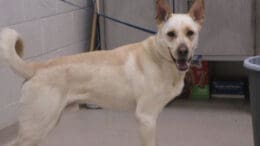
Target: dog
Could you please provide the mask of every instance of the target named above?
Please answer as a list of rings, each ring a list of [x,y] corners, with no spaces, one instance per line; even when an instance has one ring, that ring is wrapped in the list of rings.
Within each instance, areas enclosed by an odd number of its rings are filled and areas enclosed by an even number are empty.
[[[158,116],[168,102],[172,100],[181,93],[183,88],[185,75],[189,68],[196,47],[198,43],[199,33],[203,25],[205,9],[204,0],[196,0],[187,14],[173,14],[166,0],[156,0],[156,18],[158,29],[157,34],[137,43],[123,46],[113,50],[103,51],[98,51],[85,53],[53,59],[43,62],[26,62],[20,58],[23,48],[23,43],[19,34],[14,30],[6,28],[0,34],[0,49],[1,59],[4,59],[17,74],[26,79],[21,90],[21,113],[19,119],[19,129],[17,138],[8,144],[8,146],[37,146],[57,124],[63,111],[68,105],[86,103],[97,105],[104,108],[129,110],[134,111],[139,127],[141,143],[142,146],[156,146],[156,125]]]

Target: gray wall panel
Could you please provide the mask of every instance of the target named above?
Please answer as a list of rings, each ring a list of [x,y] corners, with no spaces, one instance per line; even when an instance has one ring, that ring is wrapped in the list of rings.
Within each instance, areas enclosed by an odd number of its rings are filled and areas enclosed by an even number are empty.
[[[115,18],[124,21],[149,29],[156,30],[154,5],[153,1],[149,0],[111,0],[107,1],[104,1],[104,6],[105,14],[107,15]],[[148,37],[150,34],[137,30],[128,27],[108,20],[106,21],[105,22],[105,27],[106,49],[112,49],[121,45],[135,42],[140,41]]]
[[[254,0],[206,0],[206,17],[205,24],[202,31],[200,41],[198,52],[204,55],[253,55],[254,50],[255,30],[255,23],[254,4]]]
[[[254,4],[255,0],[206,0],[206,17],[205,24],[202,31],[199,48],[196,53],[208,56],[225,56],[222,58],[228,58],[227,56],[238,58],[237,56],[249,56],[254,54],[255,42],[255,6]],[[105,14],[116,18],[125,21],[151,29],[156,29],[155,20],[154,21],[155,14],[154,1],[148,0],[110,0],[108,1],[104,1],[104,6]],[[111,49],[121,45],[143,40],[150,35],[146,33],[109,21],[105,21],[105,27],[106,49]],[[176,0],[175,7],[178,12],[182,12],[186,9],[185,5],[182,9],[181,5],[185,4],[184,0]]]

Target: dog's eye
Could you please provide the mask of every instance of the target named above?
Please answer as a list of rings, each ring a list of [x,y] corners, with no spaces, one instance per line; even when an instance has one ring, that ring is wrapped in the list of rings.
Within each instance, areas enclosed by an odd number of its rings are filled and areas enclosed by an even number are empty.
[[[186,35],[189,37],[192,37],[194,35],[194,31],[189,30]]]
[[[169,32],[168,31],[167,35],[172,38],[175,38],[176,37],[176,33],[173,31]]]

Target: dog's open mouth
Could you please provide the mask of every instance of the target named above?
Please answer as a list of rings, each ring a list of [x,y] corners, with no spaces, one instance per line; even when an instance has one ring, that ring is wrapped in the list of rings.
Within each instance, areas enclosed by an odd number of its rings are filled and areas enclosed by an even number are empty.
[[[188,70],[192,59],[192,57],[188,59],[185,58],[181,59],[175,59],[173,55],[170,50],[170,48],[168,48],[169,50],[170,55],[173,61],[174,63],[175,61],[176,66],[180,71],[184,71]]]
[[[188,70],[189,66],[190,66],[191,58],[189,60],[185,59],[177,59],[179,60],[174,59],[175,64],[176,62],[176,66],[180,71],[184,71]]]

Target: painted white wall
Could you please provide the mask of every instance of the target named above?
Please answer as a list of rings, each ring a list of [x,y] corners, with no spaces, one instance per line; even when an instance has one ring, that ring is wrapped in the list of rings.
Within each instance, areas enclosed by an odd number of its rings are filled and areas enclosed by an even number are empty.
[[[92,11],[91,0],[69,0],[72,2],[87,9],[82,9],[69,5],[58,0],[0,0],[0,28],[8,27],[16,29],[23,37],[25,44],[24,58],[27,60],[42,60],[50,58],[83,52],[87,50],[89,42],[92,17]],[[17,76],[5,65],[0,65],[0,129],[4,128],[16,122],[19,114],[19,106],[20,90],[23,80]]]

